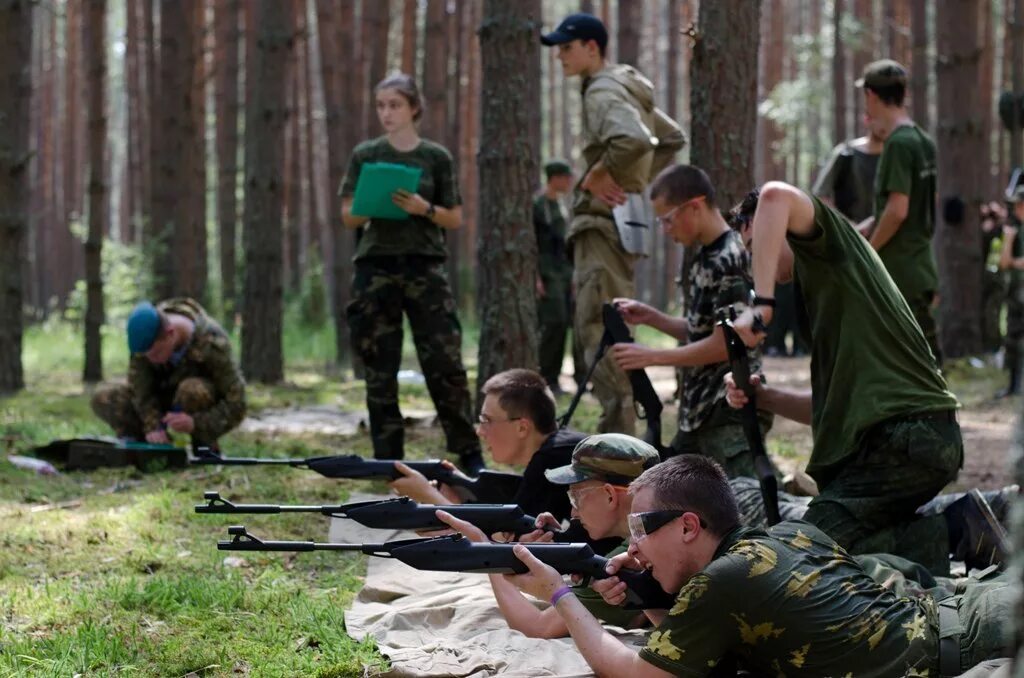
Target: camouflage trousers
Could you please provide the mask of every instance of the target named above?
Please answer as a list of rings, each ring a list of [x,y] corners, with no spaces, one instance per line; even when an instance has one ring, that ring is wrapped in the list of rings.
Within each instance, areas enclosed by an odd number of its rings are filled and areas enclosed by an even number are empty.
[[[461,326],[456,314],[456,304],[449,285],[444,261],[420,256],[365,258],[356,262],[353,284],[353,299],[347,310],[352,344],[365,366],[366,397],[374,455],[380,459],[401,459],[404,455],[404,421],[399,407],[397,374],[401,365],[403,336],[403,313],[408,317],[420,366],[447,440],[448,451],[460,455],[476,453],[481,449],[471,419],[471,404],[467,374],[461,359]]]
[[[545,296],[537,298],[537,310],[539,329],[539,371],[548,383],[553,385],[557,384],[563,362],[570,321],[569,280],[564,276],[558,274],[543,277]]]
[[[922,564],[935,574],[946,575],[949,571],[949,540],[946,519],[941,515],[921,516],[915,512],[955,479],[963,461],[963,442],[953,411],[894,418],[875,425],[862,436],[856,452],[833,477],[819,482],[821,493],[811,501],[804,519],[820,528],[852,554],[875,553],[891,553]]]
[[[573,279],[576,291],[576,300],[573,329],[583,349],[588,366],[593,361],[604,332],[602,305],[618,297],[632,298],[634,294],[634,269],[635,257],[624,252],[615,235],[611,234],[615,227],[608,219],[592,216],[580,216],[573,220],[572,252],[574,268]],[[634,435],[636,418],[631,387],[628,378],[608,354],[597,365],[592,377],[593,393],[601,405],[602,411],[597,427],[599,433],[616,432]],[[595,221],[595,226],[581,228],[578,222]]]
[[[943,359],[938,340],[938,333],[933,304],[935,296],[934,291],[927,291],[911,298],[905,297],[912,313],[922,331],[927,342],[936,360],[936,364],[941,366]]]
[[[723,468],[728,478],[746,477],[757,478],[752,454],[742,426],[741,412],[730,407],[723,399],[714,406],[707,419],[697,428],[691,431],[679,430],[670,444],[671,454],[699,454],[713,458]],[[765,414],[759,417],[763,436],[769,431],[771,422],[770,415]]]
[[[118,436],[142,440],[148,432],[144,430],[143,420],[133,404],[133,390],[129,384],[101,384],[95,391],[90,404],[95,415],[110,425]],[[216,390],[209,380],[197,377],[183,379],[173,393],[168,392],[157,394],[161,409],[165,412],[177,409],[189,414],[195,414],[211,408],[216,402]],[[217,441],[198,441],[211,444]]]
[[[1004,364],[1008,372],[1020,372],[1024,355],[1024,303],[1022,285],[1019,281],[1011,281],[1010,290],[1007,296],[1007,329],[1004,341],[1005,353]]]

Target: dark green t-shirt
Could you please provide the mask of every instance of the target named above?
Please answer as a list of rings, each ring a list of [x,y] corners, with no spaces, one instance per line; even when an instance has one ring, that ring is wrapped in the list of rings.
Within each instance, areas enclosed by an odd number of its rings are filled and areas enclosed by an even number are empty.
[[[909,299],[919,299],[923,293],[937,291],[938,282],[935,258],[932,249],[936,185],[936,146],[927,134],[914,124],[896,128],[886,140],[875,179],[875,217],[877,225],[890,194],[894,192],[909,195],[908,215],[892,239],[879,251],[879,255],[900,291]]]
[[[843,461],[856,450],[859,436],[871,425],[898,415],[955,409],[958,405],[938,370],[923,335],[908,306],[872,247],[840,214],[815,198],[811,198],[815,206],[815,234],[808,238],[787,236],[795,257],[794,272],[806,314],[806,328],[812,348],[811,370],[813,451],[807,469],[820,485],[829,482]]]
[[[644,660],[677,676],[705,677],[724,655],[736,657],[741,667],[759,675],[817,678],[825,676],[936,676],[938,649],[937,614],[934,599],[901,599],[875,582],[842,548],[814,526],[800,522],[783,522],[769,529],[736,528],[720,544],[711,563],[684,584],[667,616],[650,636],[640,655]]]
[[[461,204],[457,175],[451,154],[441,145],[425,139],[412,151],[404,152],[396,150],[383,136],[359,144],[354,150],[339,192],[343,199],[354,195],[361,168],[366,163],[389,163],[420,167],[422,171],[417,193],[436,206],[452,208]],[[411,216],[402,220],[372,219],[366,224],[355,253],[354,260],[370,257],[405,255],[420,255],[444,260],[447,255],[443,230],[424,216]]]
[[[538,270],[543,279],[554,277],[568,279],[572,273],[572,265],[569,259],[566,243],[566,233],[567,227],[564,209],[558,201],[549,199],[541,192],[533,202],[532,215],[538,249]]]
[[[874,214],[874,186],[880,155],[868,153],[844,141],[835,148],[826,167],[821,172],[811,191],[814,195],[831,200],[838,210],[856,223],[860,222]]]

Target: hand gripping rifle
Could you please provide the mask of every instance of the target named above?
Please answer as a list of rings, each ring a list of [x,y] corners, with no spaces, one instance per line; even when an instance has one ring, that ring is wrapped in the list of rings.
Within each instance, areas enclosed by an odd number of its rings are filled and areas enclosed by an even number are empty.
[[[737,316],[734,308],[730,306],[727,312],[723,310],[719,315],[718,325],[723,331],[734,381],[747,397],[747,402],[742,409],[742,427],[751,452],[760,487],[768,524],[774,525],[781,521],[778,503],[778,492],[774,466],[767,454],[764,444],[757,414],[756,393],[750,381],[750,369],[747,348],[732,325]]]
[[[209,465],[282,465],[316,471],[327,478],[394,480],[403,476],[395,467],[394,460],[369,460],[356,455],[323,456],[304,459],[279,459],[267,458],[223,457],[201,447],[198,456],[191,460],[192,464]],[[478,502],[502,503],[511,501],[517,492],[523,478],[516,474],[484,470],[474,479],[448,467],[438,460],[428,461],[404,461],[406,465],[424,475],[427,479],[448,485],[453,488],[464,502]]]
[[[519,574],[527,572],[528,568],[513,552],[513,544],[473,542],[459,535],[401,540],[382,543],[356,544],[303,541],[263,541],[249,534],[244,526],[231,526],[228,531],[231,541],[218,541],[218,549],[228,551],[256,551],[305,552],[321,550],[358,552],[377,557],[394,558],[416,569],[434,571]],[[590,545],[578,543],[562,544],[531,543],[523,545],[537,558],[563,574],[577,574],[596,579],[610,577],[605,571],[608,559],[595,554]],[[625,608],[630,609],[667,609],[672,607],[675,596],[666,593],[648,571],[621,570],[615,575],[627,584]]]
[[[644,369],[626,370],[631,386],[638,419],[645,420],[647,427],[642,439],[656,448],[663,459],[666,454],[661,442],[661,416],[663,405]],[[592,362],[589,367],[583,384],[588,384],[596,368],[610,346],[616,343],[630,343],[634,341],[625,322],[614,305],[610,303],[604,303],[602,309],[604,332]],[[585,389],[578,389],[567,410],[559,422],[562,429],[568,425]]]
[[[518,536],[535,530],[535,518],[524,513],[521,507],[515,504],[469,504],[441,506],[419,504],[407,497],[359,502],[337,505],[309,506],[297,505],[235,504],[223,498],[216,492],[205,492],[204,497],[208,504],[196,504],[195,512],[201,514],[252,514],[317,513],[327,516],[349,519],[369,528],[404,530],[445,529],[450,527],[436,517],[436,510],[441,509],[458,518],[469,522],[480,528],[484,533],[509,532]]]

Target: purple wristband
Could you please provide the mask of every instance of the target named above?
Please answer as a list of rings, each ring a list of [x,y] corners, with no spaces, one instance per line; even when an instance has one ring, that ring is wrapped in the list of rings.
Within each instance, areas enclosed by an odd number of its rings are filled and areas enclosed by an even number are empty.
[[[573,593],[571,586],[563,586],[557,589],[550,599],[551,606],[554,607],[560,599],[566,595]]]

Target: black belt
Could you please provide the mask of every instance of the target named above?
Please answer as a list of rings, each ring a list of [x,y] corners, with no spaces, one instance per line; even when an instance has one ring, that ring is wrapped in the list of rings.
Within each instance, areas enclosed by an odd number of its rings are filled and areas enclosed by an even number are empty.
[[[939,674],[942,678],[956,676],[962,674],[961,661],[960,636],[963,630],[957,608],[958,597],[950,597],[938,602],[939,640]]]

